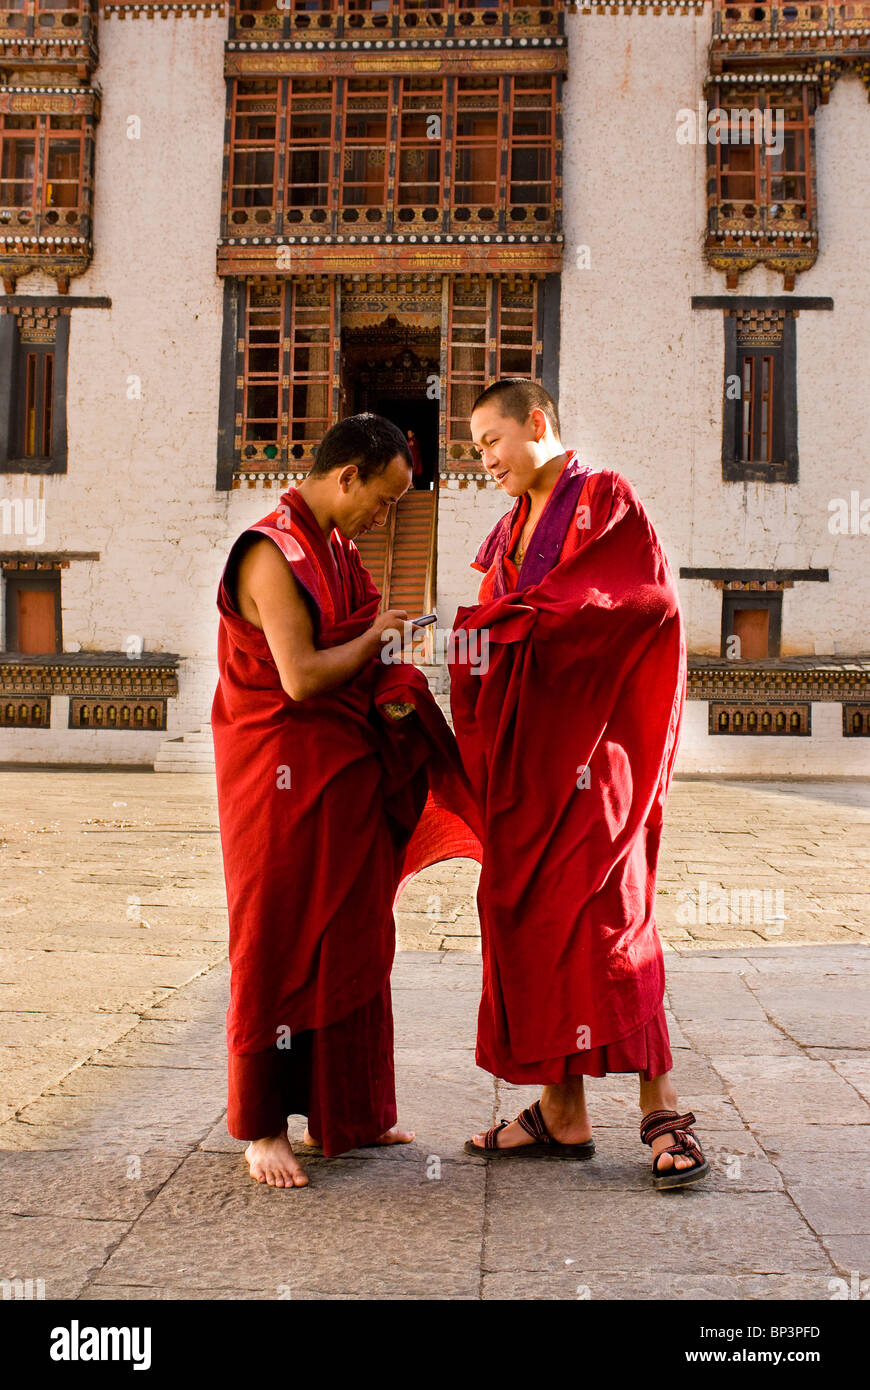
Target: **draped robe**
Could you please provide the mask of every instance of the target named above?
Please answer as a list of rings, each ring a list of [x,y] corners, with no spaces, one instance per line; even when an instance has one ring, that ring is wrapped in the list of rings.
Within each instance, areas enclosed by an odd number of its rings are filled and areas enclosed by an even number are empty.
[[[458,609],[450,648],[451,698],[455,735],[483,818],[483,861],[478,896],[483,955],[483,988],[478,1021],[477,1064],[507,1081],[558,1084],[571,1074],[637,1070],[650,1079],[672,1067],[663,1008],[664,962],[654,916],[657,866],[664,810],[679,740],[686,690],[686,647],[675,579],[652,525],[630,482],[616,472],[589,470],[571,450],[530,539],[519,571],[511,556],[529,512],[528,493],[494,526],[473,563],[483,574],[478,605]]]
[[[354,545],[335,529],[329,543],[303,497],[291,487],[273,512],[239,538],[230,555],[219,589],[218,685],[212,709],[220,827],[228,904],[231,983],[227,1025],[232,1116],[274,1114],[276,1049],[314,1049],[320,1060],[313,1072],[330,1094],[315,1096],[325,1152],[338,1152],[378,1136],[362,1133],[371,1120],[337,1113],[353,1105],[357,1079],[379,1096],[390,1090],[392,1026],[387,986],[395,948],[393,904],[410,876],[431,863],[458,855],[480,859],[479,818],[450,730],[420,671],[408,664],[371,658],[354,677],[329,691],[295,702],[285,693],[264,633],[241,617],[234,598],[235,573],[244,548],[258,535],[276,543],[306,597],[318,649],[345,643],[364,632],[376,617],[380,597]],[[388,1077],[354,1077],[355,1036],[370,1026],[379,1029],[389,1050]],[[413,714],[394,721],[388,706],[413,706]],[[263,1095],[239,1096],[246,1088]]]

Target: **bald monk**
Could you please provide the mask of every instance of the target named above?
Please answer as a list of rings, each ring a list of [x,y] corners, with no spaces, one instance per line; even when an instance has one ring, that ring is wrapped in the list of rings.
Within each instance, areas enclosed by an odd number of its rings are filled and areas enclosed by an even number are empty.
[[[421,672],[403,663],[381,661],[381,635],[399,630],[409,614],[396,608],[377,616],[380,598],[352,540],[383,524],[412,481],[412,463],[404,436],[391,421],[366,413],[343,420],[325,434],[310,473],[233,546],[220,584],[219,681],[212,710],[219,812],[230,927],[231,998],[227,1016],[229,1133],[249,1142],[245,1154],[252,1178],[279,1187],[303,1187],[309,1181],[287,1137],[288,1115],[307,1116],[304,1143],[330,1157],[360,1145],[410,1143],[415,1134],[396,1125],[390,974],[395,945],[393,904],[405,881],[422,867],[453,855],[480,857],[477,814],[451,734]]]
[[[665,1016],[663,955],[654,919],[656,872],[663,817],[680,731],[686,688],[686,651],[675,581],[656,534],[631,484],[617,472],[591,469],[561,443],[556,404],[542,386],[520,378],[492,384],[474,403],[470,429],[487,472],[514,504],[481,545],[473,566],[483,574],[477,606],[458,609],[454,627],[454,654],[486,640],[489,660],[481,674],[451,657],[451,702],[457,741],[483,817],[483,865],[478,896],[484,975],[476,1055],[479,1066],[514,1084],[542,1084],[542,1097],[515,1119],[473,1136],[465,1150],[489,1158],[546,1154],[588,1159],[595,1152],[582,1077],[637,1071],[642,1140],[652,1148],[653,1184],[666,1190],[705,1178],[710,1169],[691,1128],[695,1116],[678,1110]]]

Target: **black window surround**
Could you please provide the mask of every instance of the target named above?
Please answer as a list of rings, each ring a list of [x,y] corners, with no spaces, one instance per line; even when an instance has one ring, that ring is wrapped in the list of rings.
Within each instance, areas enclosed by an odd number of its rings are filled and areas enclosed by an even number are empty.
[[[725,295],[721,296],[692,296],[692,309],[723,310],[724,345],[723,417],[721,459],[723,480],[727,482],[755,482],[796,484],[798,480],[798,424],[796,370],[796,316],[802,310],[833,310],[834,304],[831,297],[786,295],[778,296]],[[766,354],[773,357],[774,379],[772,459],[768,462],[742,459],[743,400],[728,388],[734,378],[743,383],[743,359],[748,356],[757,360]],[[762,347],[738,342],[737,312],[766,311],[781,312],[783,319],[781,343]]]
[[[733,314],[724,316],[724,372],[726,388],[735,378],[741,385],[737,395],[726,389],[723,393],[722,473],[725,482],[756,481],[770,483],[798,483],[796,369],[796,327],[793,313],[785,312],[783,319],[782,343],[770,346],[745,346],[738,342],[737,319]],[[770,461],[742,458],[744,357],[754,360],[757,375],[761,369],[761,359],[767,356],[773,358],[772,455]],[[758,415],[760,403],[756,398],[754,414]],[[757,440],[759,432],[757,422],[754,431]]]
[[[727,644],[729,639],[734,636],[734,611],[750,609],[763,610],[769,612],[768,647],[766,658],[779,657],[781,644],[782,602],[782,591],[723,591],[721,641],[721,657],[729,656]]]
[[[0,315],[0,472],[20,474],[62,474],[67,472],[67,439],[66,406],[70,316],[63,313],[57,316],[54,344],[34,344],[21,342],[17,317],[11,314]],[[24,372],[27,352],[34,352],[39,358],[51,353],[53,357],[51,415],[52,421],[51,455],[24,456],[23,438]]]
[[[67,386],[71,309],[111,309],[112,299],[107,296],[43,295],[0,295],[0,307],[7,312],[0,313],[0,474],[63,474],[67,472]],[[39,353],[53,352],[51,417],[52,421],[52,455],[45,457],[22,457],[22,420],[24,385],[22,378],[27,350],[35,350]],[[22,343],[18,318],[14,310],[56,310],[54,344]]]
[[[23,589],[38,589],[53,592],[55,598],[54,613],[55,643],[53,651],[43,655],[57,655],[63,651],[62,632],[61,572],[8,571],[5,575],[4,609],[5,613],[5,654],[13,655],[18,652],[19,635],[17,621],[17,593]]]

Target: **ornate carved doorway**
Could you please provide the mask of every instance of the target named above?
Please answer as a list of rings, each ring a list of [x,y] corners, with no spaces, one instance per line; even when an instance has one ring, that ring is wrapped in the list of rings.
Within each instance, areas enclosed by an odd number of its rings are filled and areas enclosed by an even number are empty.
[[[405,434],[412,430],[419,449],[419,470],[412,483],[416,490],[434,490],[437,475],[439,418],[438,387],[440,369],[438,330],[403,323],[395,314],[388,314],[379,324],[363,327],[346,327],[342,333],[342,392],[343,414],[372,411],[390,418]]]

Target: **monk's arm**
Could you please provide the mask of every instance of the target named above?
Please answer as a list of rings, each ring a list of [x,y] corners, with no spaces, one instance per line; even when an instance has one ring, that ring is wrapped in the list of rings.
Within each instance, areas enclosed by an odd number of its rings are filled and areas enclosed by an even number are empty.
[[[238,601],[242,616],[263,630],[285,691],[295,702],[332,689],[353,677],[369,660],[379,655],[382,630],[398,626],[409,616],[401,610],[392,610],[379,616],[365,633],[345,644],[323,649],[315,648],[313,623],[300,588],[288,564],[272,541],[265,538],[251,545],[240,563],[238,579]]]

